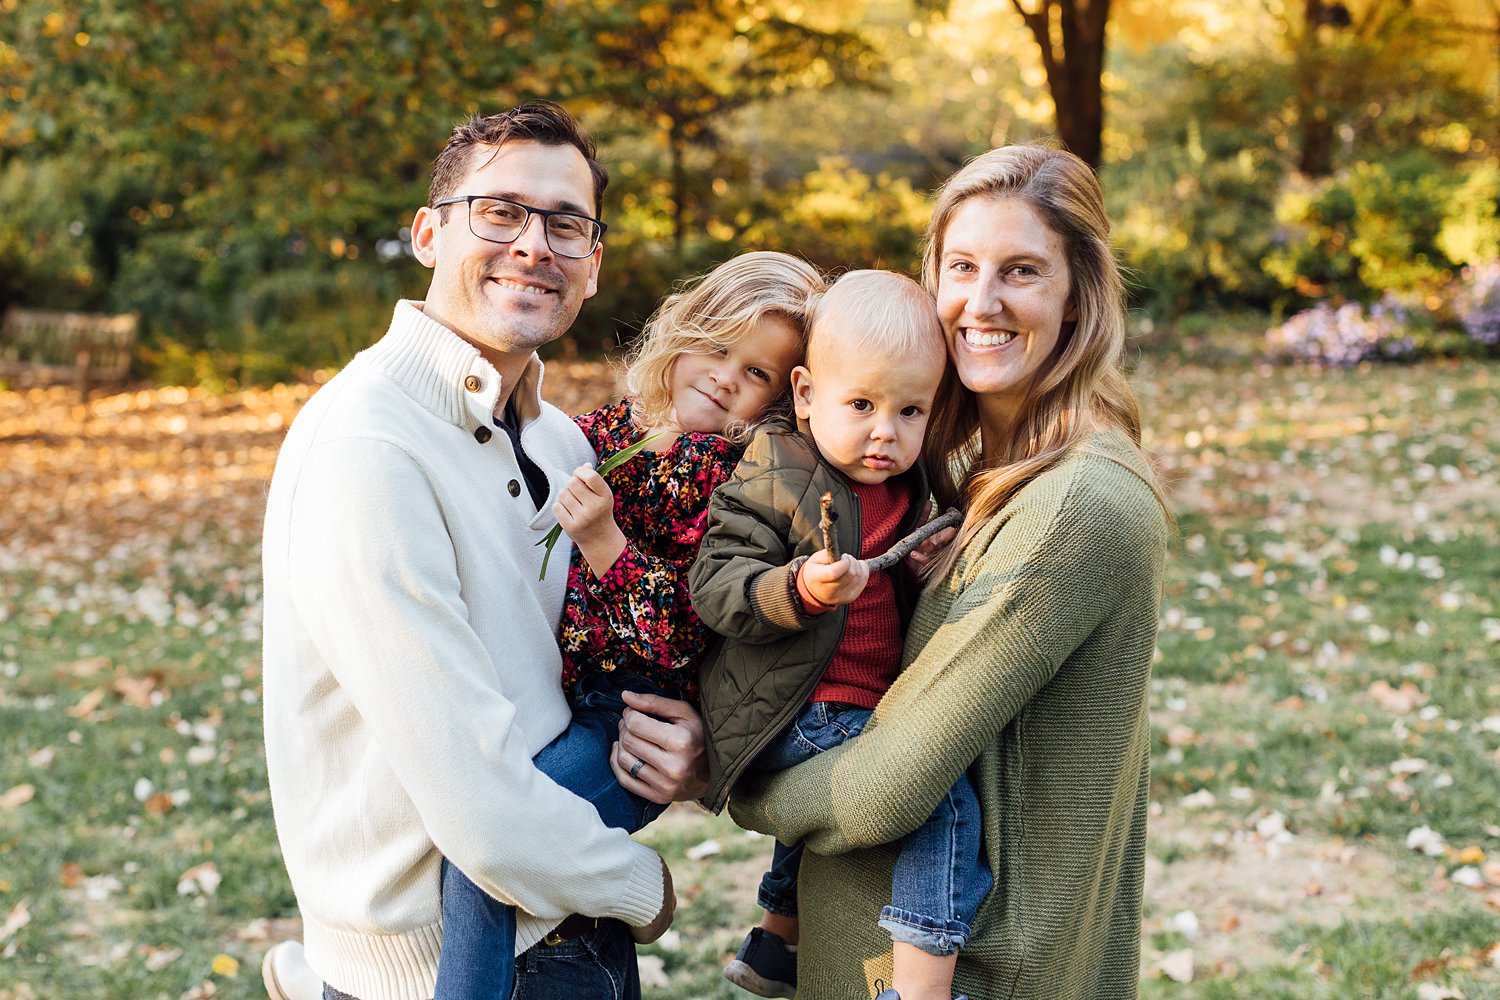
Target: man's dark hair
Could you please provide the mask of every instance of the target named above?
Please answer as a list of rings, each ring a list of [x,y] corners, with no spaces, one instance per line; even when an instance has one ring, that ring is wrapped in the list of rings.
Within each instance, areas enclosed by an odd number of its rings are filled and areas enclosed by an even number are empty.
[[[601,214],[603,194],[608,182],[608,171],[597,159],[594,141],[577,121],[561,106],[551,101],[537,100],[527,102],[509,111],[490,115],[474,115],[455,126],[448,142],[433,164],[429,192],[429,207],[443,198],[462,193],[456,189],[473,167],[472,150],[480,145],[495,148],[510,140],[534,141],[546,145],[571,145],[579,150],[586,159],[594,184],[595,214]],[[447,206],[439,210],[446,218]]]

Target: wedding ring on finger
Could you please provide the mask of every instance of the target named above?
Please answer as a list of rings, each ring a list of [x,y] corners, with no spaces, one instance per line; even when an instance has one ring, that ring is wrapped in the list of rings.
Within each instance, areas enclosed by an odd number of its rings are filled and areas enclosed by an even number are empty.
[[[628,772],[631,778],[638,778],[639,773],[646,763],[643,759],[638,759],[630,768]]]

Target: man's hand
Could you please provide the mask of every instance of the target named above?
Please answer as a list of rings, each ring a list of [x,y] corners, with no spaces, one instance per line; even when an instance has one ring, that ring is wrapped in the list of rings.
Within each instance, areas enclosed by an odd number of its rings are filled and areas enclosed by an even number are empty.
[[[708,778],[703,723],[696,709],[689,703],[656,695],[624,691],[621,696],[627,703],[619,729],[619,738],[610,757],[610,766],[619,783],[628,791],[659,804],[698,799],[707,790]]]
[[[627,540],[613,518],[614,497],[605,479],[589,464],[578,468],[559,494],[552,512],[564,530],[577,546],[596,577],[606,574],[626,548]]]
[[[868,583],[869,569],[865,561],[846,553],[836,560],[831,559],[826,549],[820,549],[809,557],[799,568],[799,580],[801,588],[818,603],[829,607],[851,604],[862,592]]]
[[[664,886],[662,907],[651,923],[641,927],[630,927],[631,936],[637,944],[648,944],[657,940],[671,927],[675,912],[675,893],[671,873],[664,859],[661,864]]]

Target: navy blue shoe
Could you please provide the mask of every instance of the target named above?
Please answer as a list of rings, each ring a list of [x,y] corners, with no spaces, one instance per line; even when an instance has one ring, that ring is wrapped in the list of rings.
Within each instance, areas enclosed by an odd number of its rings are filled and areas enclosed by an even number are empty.
[[[735,957],[724,969],[725,978],[746,991],[762,997],[792,999],[796,993],[796,956],[779,936],[757,926],[748,933]]]

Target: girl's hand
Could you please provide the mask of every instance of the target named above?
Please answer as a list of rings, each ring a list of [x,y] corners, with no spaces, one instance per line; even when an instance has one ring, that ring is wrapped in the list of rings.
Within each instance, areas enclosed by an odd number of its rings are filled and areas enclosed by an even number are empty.
[[[819,549],[801,565],[798,578],[799,589],[819,604],[829,607],[846,605],[854,601],[862,592],[868,583],[869,569],[866,562],[846,553],[836,560],[831,559],[826,549]]]
[[[561,491],[552,511],[562,528],[579,548],[596,578],[608,572],[626,548],[626,539],[613,518],[614,495],[604,479],[590,464],[579,467]]]

